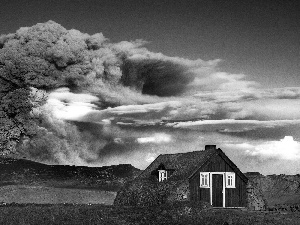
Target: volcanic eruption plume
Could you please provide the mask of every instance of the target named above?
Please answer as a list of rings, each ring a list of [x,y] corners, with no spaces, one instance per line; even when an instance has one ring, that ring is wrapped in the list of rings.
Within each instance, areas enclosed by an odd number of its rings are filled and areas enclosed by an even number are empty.
[[[52,21],[28,27],[22,27],[14,33],[0,36],[0,143],[1,155],[5,156],[10,155],[24,156],[39,161],[51,163],[84,165],[102,162],[109,153],[110,145],[118,145],[118,137],[122,136],[122,130],[101,116],[95,124],[91,124],[84,120],[84,116],[89,113],[123,105],[131,105],[157,103],[166,98],[170,98],[181,95],[186,91],[186,87],[200,74],[204,76],[213,69],[218,60],[212,61],[192,60],[166,56],[160,53],[152,53],[142,46],[146,43],[141,40],[128,42],[112,43],[100,33],[89,35],[73,29],[69,30]]]

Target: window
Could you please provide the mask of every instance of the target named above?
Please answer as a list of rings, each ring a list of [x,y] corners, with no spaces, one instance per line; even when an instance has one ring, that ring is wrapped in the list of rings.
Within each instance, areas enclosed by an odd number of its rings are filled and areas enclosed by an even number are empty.
[[[167,180],[167,171],[165,170],[158,170],[159,172],[159,182],[166,180]]]
[[[231,172],[226,172],[226,188],[235,188],[235,173]]]
[[[200,187],[203,188],[209,188],[210,186],[210,182],[209,175],[211,175],[207,172],[204,172],[200,173]]]

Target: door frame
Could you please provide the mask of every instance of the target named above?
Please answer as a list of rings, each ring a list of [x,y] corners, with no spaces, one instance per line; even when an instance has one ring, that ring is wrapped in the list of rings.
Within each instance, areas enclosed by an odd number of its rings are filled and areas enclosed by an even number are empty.
[[[212,179],[212,175],[215,174],[223,175],[223,190],[222,188],[223,196],[223,208],[225,208],[225,201],[226,203],[225,198],[225,172],[210,172],[210,182],[211,180],[210,189],[210,204],[213,205],[212,202],[212,184],[213,180]]]

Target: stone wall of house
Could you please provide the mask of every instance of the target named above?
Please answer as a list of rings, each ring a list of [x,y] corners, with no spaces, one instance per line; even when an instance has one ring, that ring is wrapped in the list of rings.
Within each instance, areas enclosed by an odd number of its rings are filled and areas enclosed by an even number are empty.
[[[146,179],[137,179],[128,183],[118,192],[113,205],[126,206],[150,206],[163,204],[167,202],[171,192],[175,183],[167,182],[159,182]]]
[[[189,200],[190,191],[189,190],[189,183],[186,181],[182,181],[184,182],[179,183],[175,186],[173,188],[170,192],[170,193],[167,199],[168,202],[181,201],[185,201]]]
[[[180,201],[189,201],[189,183],[186,181],[173,181],[159,182],[151,180],[145,179],[137,179],[128,183],[119,191],[114,201],[114,205],[133,206],[145,206],[158,205],[162,204],[175,202]]]
[[[248,182],[247,187],[247,208],[251,210],[266,210],[267,206],[267,203],[260,189],[252,183],[250,182]]]

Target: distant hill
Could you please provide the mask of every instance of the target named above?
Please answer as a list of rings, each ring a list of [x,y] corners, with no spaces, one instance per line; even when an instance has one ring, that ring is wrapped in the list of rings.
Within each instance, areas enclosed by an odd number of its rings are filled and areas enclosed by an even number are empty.
[[[272,206],[278,204],[285,204],[289,205],[296,204],[300,204],[300,174],[294,175],[283,175],[285,174],[277,175],[269,175],[265,176],[260,174],[256,172],[249,173],[244,173],[249,179],[251,181],[259,188],[266,199],[269,206]]]
[[[48,165],[24,159],[0,158],[0,186],[11,185],[39,185],[51,187],[66,188],[100,189],[110,191],[118,191],[126,181],[133,179],[140,173],[140,170],[129,164],[124,164],[108,166],[98,167],[73,166],[65,165]]]

